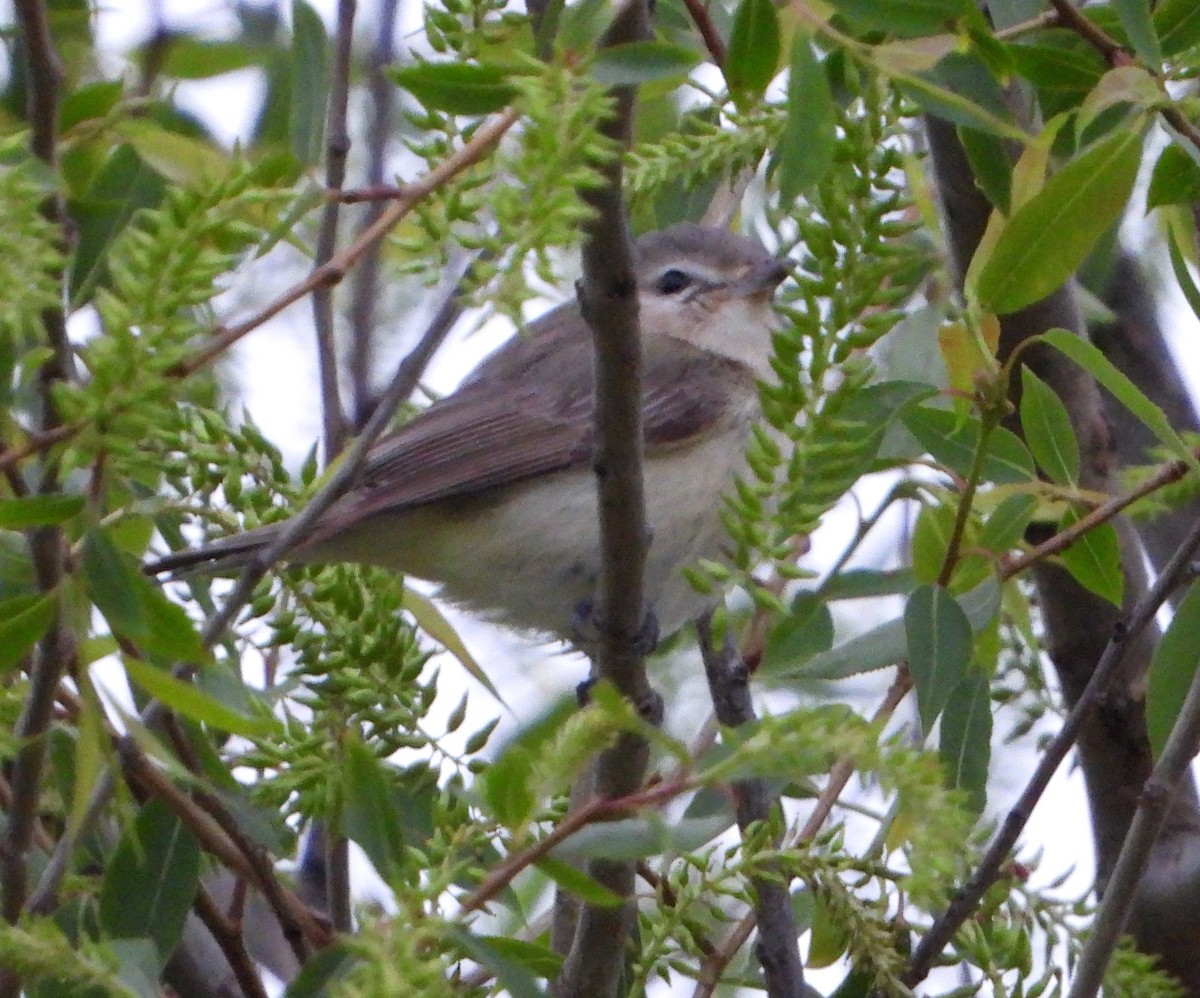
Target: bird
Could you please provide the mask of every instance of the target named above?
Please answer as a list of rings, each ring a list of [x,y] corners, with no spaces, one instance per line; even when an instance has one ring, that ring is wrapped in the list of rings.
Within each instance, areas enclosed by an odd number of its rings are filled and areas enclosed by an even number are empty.
[[[379,566],[440,584],[440,597],[473,613],[516,629],[578,644],[580,608],[592,603],[601,565],[593,443],[593,345],[579,303],[571,300],[542,316],[488,358],[453,392],[380,439],[370,451],[358,478],[285,558],[299,564],[354,563]],[[753,238],[689,222],[641,236],[634,245],[643,358],[644,485],[649,541],[644,588],[657,633],[667,637],[711,607],[712,598],[693,589],[682,570],[703,558],[721,559],[727,540],[721,517],[722,497],[746,470],[745,451],[752,425],[761,417],[758,382],[771,379],[772,336],[780,324],[772,300],[790,270]],[[201,571],[216,573],[241,566],[282,529],[278,522],[163,557],[147,566],[148,574],[178,578]]]

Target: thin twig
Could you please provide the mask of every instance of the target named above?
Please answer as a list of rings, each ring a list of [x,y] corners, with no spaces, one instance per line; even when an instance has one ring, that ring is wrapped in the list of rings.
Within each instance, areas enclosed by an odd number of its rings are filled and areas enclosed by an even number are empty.
[[[689,13],[715,65],[723,69],[726,57],[726,48],[725,43],[712,19],[707,5],[700,0],[684,0]]]
[[[419,202],[480,161],[519,120],[519,112],[511,108],[499,113],[478,128],[466,143],[422,178],[406,186],[403,194],[382,213],[377,221],[365,230],[348,246],[336,254],[323,266],[312,271],[308,276],[250,317],[232,326],[217,328],[201,348],[170,370],[169,374],[179,377],[187,376],[206,366],[246,335],[309,294],[316,288],[337,284],[372,246],[384,237],[409,214]]]
[[[1002,867],[1050,780],[1075,742],[1084,724],[1108,694],[1111,683],[1118,677],[1129,645],[1153,619],[1170,594],[1191,572],[1191,562],[1200,544],[1200,525],[1199,521],[1150,589],[1116,628],[1076,704],[1043,754],[1033,775],[1010,811],[972,876],[921,940],[910,960],[905,982],[912,987],[923,980],[964,921],[970,916],[988,888],[998,878]]]
[[[346,163],[351,143],[347,124],[355,0],[338,0],[333,66],[326,119],[326,143],[325,186],[330,191],[338,191],[345,182]],[[340,453],[347,432],[340,396],[335,330],[333,284],[321,284],[313,289],[312,301],[320,383],[325,459],[328,464]],[[340,204],[336,198],[329,198],[324,204],[314,255],[314,271],[320,271],[332,257],[336,249]]]
[[[349,308],[350,336],[348,367],[351,389],[351,426],[356,429],[366,421],[370,410],[372,360],[374,352],[376,306],[379,298],[382,245],[376,242],[362,258],[352,277]],[[369,59],[367,82],[371,111],[366,140],[366,177],[368,188],[382,188],[394,108],[395,88],[383,70],[395,57],[394,37],[400,0],[383,0],[379,11],[375,42]],[[359,230],[366,229],[376,221],[383,210],[383,204],[373,199],[364,210]],[[393,192],[400,189],[389,185]]]
[[[246,949],[240,928],[240,924],[236,924],[222,912],[204,886],[199,885],[193,907],[196,913],[217,943],[233,971],[245,998],[268,998],[258,971]]]

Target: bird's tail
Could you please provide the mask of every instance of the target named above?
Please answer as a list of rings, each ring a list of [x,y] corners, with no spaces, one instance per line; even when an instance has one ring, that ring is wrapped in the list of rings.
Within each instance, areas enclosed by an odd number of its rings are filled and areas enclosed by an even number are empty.
[[[144,573],[151,576],[164,576],[174,579],[180,579],[199,574],[220,574],[231,569],[239,569],[245,566],[256,553],[271,542],[278,531],[278,524],[270,524],[222,539],[200,547],[174,552],[143,566]]]

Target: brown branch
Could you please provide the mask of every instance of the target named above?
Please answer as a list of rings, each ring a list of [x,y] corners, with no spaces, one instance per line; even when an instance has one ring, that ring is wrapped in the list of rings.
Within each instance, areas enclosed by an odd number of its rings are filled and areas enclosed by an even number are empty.
[[[368,418],[372,391],[371,376],[376,308],[379,297],[382,255],[380,243],[376,243],[366,253],[353,274],[349,312],[351,333],[348,362],[351,391],[351,427],[357,430]],[[368,190],[382,188],[395,99],[395,88],[383,70],[395,57],[394,36],[400,0],[383,0],[379,11],[375,42],[369,58],[367,85],[372,112],[367,130],[366,145]],[[378,200],[371,200],[364,212],[359,230],[367,228],[377,220],[384,207]],[[392,200],[401,189],[388,184]],[[343,204],[352,202],[343,197]]]
[[[1136,65],[1137,61],[1124,47],[1088,18],[1069,0],[1049,0],[1057,15],[1059,25],[1073,31],[1095,48],[1110,66],[1117,67]],[[1158,109],[1164,120],[1189,140],[1196,149],[1200,150],[1200,130],[1173,104]],[[1143,67],[1154,76],[1158,76],[1157,67]]]
[[[319,287],[336,285],[374,244],[382,239],[409,214],[418,203],[481,160],[519,120],[519,113],[510,107],[479,127],[463,146],[419,180],[405,186],[404,193],[382,213],[377,221],[365,230],[348,246],[255,314],[232,326],[217,328],[207,342],[190,357],[182,361],[167,373],[176,377],[186,377],[210,363],[242,338]]]
[[[1191,561],[1200,545],[1200,526],[1198,522],[1152,587],[1117,625],[1087,684],[1058,733],[1046,748],[1034,772],[969,881],[960,889],[943,914],[925,934],[911,957],[904,981],[912,987],[923,980],[959,928],[975,909],[986,891],[999,877],[1002,867],[1050,780],[1077,739],[1085,724],[1110,691],[1111,684],[1119,678],[1126,654],[1132,642],[1150,624],[1172,591],[1192,573]]]
[[[684,0],[685,5],[715,65],[723,69],[726,57],[726,45],[711,17],[708,6],[701,0]]]
[[[335,53],[326,120],[326,148],[325,185],[328,190],[337,192],[344,184],[347,159],[351,143],[347,124],[355,0],[339,0],[334,45]],[[313,289],[312,301],[320,383],[325,461],[330,463],[341,450],[346,436],[346,426],[340,396],[335,330],[333,284],[321,284]],[[340,204],[336,198],[329,198],[324,205],[314,253],[314,272],[325,266],[336,251]]]
[[[240,919],[236,922],[222,912],[204,886],[199,885],[194,903],[194,910],[219,946],[235,975],[245,998],[268,998],[258,971],[245,946],[240,927]]]
[[[759,930],[759,937],[756,949],[764,974],[768,997],[777,998],[801,994],[804,987],[804,969],[799,950],[798,933],[786,877],[776,861],[765,868],[765,874],[752,877],[751,884],[755,899],[753,914]],[[696,623],[706,676],[718,721],[727,728],[735,728],[754,721],[756,717],[749,690],[749,671],[727,633],[723,649],[714,647],[710,618],[707,614]],[[735,781],[732,785],[736,804],[737,822],[743,836],[753,827],[769,821],[777,803],[764,778]],[[706,960],[702,972],[713,969],[720,955],[714,951]],[[725,964],[721,964],[712,983],[714,989]],[[696,994],[708,993],[698,984]]]

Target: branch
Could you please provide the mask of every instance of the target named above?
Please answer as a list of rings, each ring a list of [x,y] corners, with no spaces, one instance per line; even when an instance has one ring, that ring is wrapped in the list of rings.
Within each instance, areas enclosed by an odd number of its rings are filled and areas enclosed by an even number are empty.
[[[195,912],[216,941],[235,975],[245,998],[268,998],[260,976],[245,947],[240,928],[222,912],[206,889],[201,884],[198,888],[194,906]]]
[[[642,360],[634,254],[621,190],[622,162],[616,155],[605,165],[605,185],[582,195],[596,216],[586,227],[578,292],[583,316],[592,332],[595,346],[594,404],[596,429],[594,460],[598,483],[601,565],[596,606],[596,623],[600,637],[593,675],[611,681],[623,695],[647,712],[656,699],[644,668],[644,568],[649,545],[642,473]],[[632,900],[636,865],[630,861],[599,859],[588,864],[590,876],[626,902],[614,909],[583,903],[555,991],[566,998],[609,998],[616,994],[623,967],[626,942],[635,917]],[[643,781],[650,751],[644,736],[624,732],[596,759],[593,790],[601,798],[622,797]],[[617,13],[600,46],[604,47],[651,37],[647,0],[630,0]],[[625,149],[631,141],[636,87],[616,87],[612,92],[616,110],[601,130]]]
[[[783,876],[776,863],[770,863],[765,876],[752,877],[751,883],[756,899],[754,912],[759,930],[757,953],[763,969],[769,998],[786,998],[802,993],[804,986],[804,970],[799,950],[797,929],[788,886],[789,878]],[[713,644],[710,614],[697,621],[697,630],[708,683],[718,721],[724,726],[734,728],[755,720],[756,716],[749,692],[749,671],[728,634],[720,651]],[[769,821],[776,804],[765,779],[758,778],[733,782],[738,826],[744,836],[752,826]],[[725,963],[716,966],[714,958],[720,954],[711,954],[706,960],[695,993],[695,998],[710,995],[718,985]],[[716,978],[705,976],[712,968],[717,970]]]
[[[242,338],[318,288],[337,284],[371,247],[382,239],[411,212],[416,205],[482,159],[519,120],[519,112],[509,107],[478,128],[465,144],[421,179],[405,186],[400,196],[346,248],[335,254],[327,262],[252,316],[232,326],[218,327],[208,341],[191,356],[172,368],[169,374],[176,377],[186,377],[210,363]]]
[[[726,57],[726,45],[711,17],[708,6],[699,0],[684,0],[687,9],[715,65],[723,69]]]
[[[351,334],[348,366],[352,393],[352,427],[359,427],[368,419],[371,390],[371,373],[376,303],[379,295],[381,257],[381,243],[374,243],[354,272],[349,310]],[[382,68],[394,60],[395,52],[393,40],[400,0],[383,0],[379,12],[375,43],[369,58],[367,85],[372,111],[366,138],[367,165],[366,176],[369,187],[378,188],[383,184],[384,166],[392,124],[395,90]],[[368,228],[377,220],[383,209],[382,204],[372,201],[365,210],[359,231]],[[338,192],[346,204],[345,191]]]
[[[1200,545],[1200,524],[1199,520],[1153,586],[1116,627],[1087,684],[1060,730],[1044,752],[1033,775],[1005,820],[970,880],[957,894],[944,913],[924,936],[911,958],[905,982],[912,986],[923,980],[957,930],[971,914],[987,889],[998,878],[1000,870],[1049,782],[1095,710],[1109,694],[1114,681],[1120,678],[1122,666],[1131,643],[1152,621],[1173,590],[1192,573],[1191,561]],[[1106,897],[1113,891],[1111,883]]]
[[[347,124],[355,0],[339,0],[334,44],[335,58],[328,103],[325,186],[330,191],[339,191],[345,182],[346,162],[351,144]],[[340,398],[333,304],[333,285],[323,284],[313,289],[312,302],[316,338],[323,421],[323,439],[326,463],[331,462],[341,450],[346,434],[346,427]],[[336,248],[340,205],[336,198],[329,198],[324,205],[314,256],[314,271],[319,271],[331,259]]]

